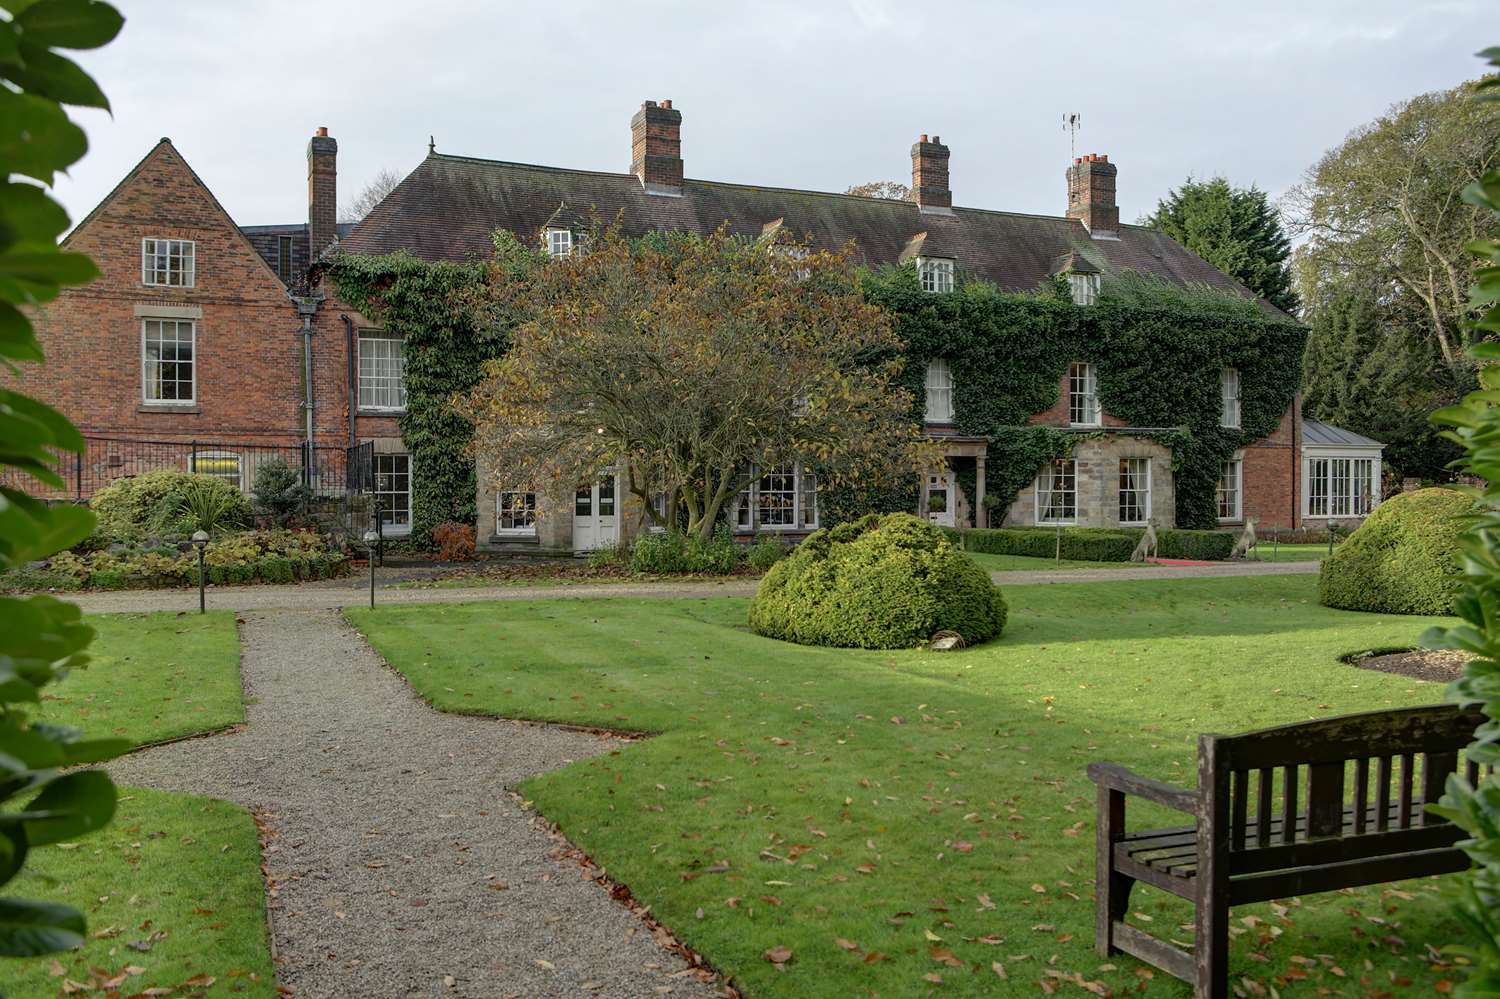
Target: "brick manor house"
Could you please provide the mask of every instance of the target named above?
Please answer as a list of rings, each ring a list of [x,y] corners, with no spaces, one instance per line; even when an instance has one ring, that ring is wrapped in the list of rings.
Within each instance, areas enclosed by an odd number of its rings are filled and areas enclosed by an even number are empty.
[[[325,253],[380,254],[403,250],[428,261],[461,261],[489,255],[497,228],[566,256],[594,213],[621,219],[626,234],[678,229],[706,234],[727,223],[731,232],[755,239],[783,228],[826,248],[852,243],[869,265],[914,261],[924,292],[949,294],[961,272],[1008,290],[1030,290],[1061,274],[1081,306],[1093,303],[1104,277],[1130,270],[1250,297],[1251,293],[1160,231],[1119,223],[1115,164],[1099,154],[1080,157],[1067,167],[1065,212],[1043,216],[953,206],[948,145],[924,134],[911,148],[911,200],[903,201],[684,178],[680,112],[668,101],[646,101],[631,118],[631,164],[628,172],[577,170],[438,153],[434,149],[366,218],[352,225],[337,222],[337,142],[321,127],[307,144],[307,221],[280,225],[238,226],[169,139],[162,138],[65,240],[66,248],[92,255],[102,276],[36,311],[48,364],[25,375],[27,389],[63,410],[89,438],[89,451],[67,472],[71,493],[83,499],[112,479],[166,465],[219,475],[249,491],[256,464],[270,454],[301,461],[314,488],[346,488],[343,464],[359,454],[389,535],[410,530],[414,466],[397,424],[405,405],[402,340],[342,303],[313,266]],[[1089,430],[1070,458],[1055,461],[1006,510],[1005,524],[1173,525],[1171,453],[1099,407],[1095,364],[1080,357],[1063,376],[1057,404],[1029,422]],[[1358,518],[1379,501],[1382,444],[1299,416],[1299,400],[1270,435],[1249,445],[1223,465],[1218,496],[1221,523],[1288,528]],[[554,494],[493,492],[480,469],[477,537],[494,548],[573,551],[592,549],[643,530],[644,519],[613,477]],[[987,441],[959,434],[953,424],[954,386],[966,373],[938,359],[926,371],[926,429],[953,461],[974,461],[973,496],[965,495],[952,468],[924,476],[918,509],[943,526],[984,526]],[[804,533],[819,525],[816,478],[795,464],[763,471],[729,511],[736,531]],[[1239,426],[1238,373],[1221,372],[1223,426]]]

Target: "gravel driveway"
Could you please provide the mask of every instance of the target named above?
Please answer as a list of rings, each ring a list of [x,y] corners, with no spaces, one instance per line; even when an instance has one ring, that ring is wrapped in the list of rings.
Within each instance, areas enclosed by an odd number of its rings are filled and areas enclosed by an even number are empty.
[[[553,856],[556,845],[539,820],[513,802],[506,789],[531,775],[619,747],[613,739],[555,728],[441,714],[425,706],[333,610],[247,612],[242,629],[243,675],[248,701],[246,726],[236,733],[161,746],[117,760],[108,767],[119,781],[221,797],[262,811],[274,831],[265,860],[275,888],[270,904],[279,982],[300,997],[499,997],[717,995],[679,957],[654,943],[649,929],[570,862]]]

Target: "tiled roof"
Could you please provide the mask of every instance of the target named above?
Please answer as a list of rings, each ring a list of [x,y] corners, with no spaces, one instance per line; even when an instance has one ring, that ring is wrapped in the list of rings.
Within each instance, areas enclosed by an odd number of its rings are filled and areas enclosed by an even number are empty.
[[[756,239],[778,218],[790,234],[809,237],[816,247],[834,249],[852,240],[865,264],[896,263],[916,245],[924,255],[955,258],[960,271],[980,276],[1007,290],[1034,290],[1073,254],[1109,275],[1128,269],[1147,272],[1180,284],[1204,284],[1252,297],[1250,292],[1163,233],[1138,226],[1122,225],[1117,239],[1093,239],[1080,221],[960,207],[947,214],[926,213],[913,203],[849,195],[685,179],[681,197],[647,195],[634,174],[571,170],[432,153],[339,243],[343,251],[372,255],[404,250],[422,259],[458,261],[487,256],[492,250],[491,233],[502,228],[528,240],[549,224],[584,227],[595,210],[608,223],[619,217],[627,236],[654,231],[711,232],[726,223],[732,232]]]
[[[306,222],[288,224],[241,226],[241,230],[273,271],[279,274],[280,236],[292,236],[292,267],[290,271],[293,287],[303,283],[310,263],[308,257],[308,227]],[[341,239],[353,229],[354,223],[339,223],[335,229]]]
[[[1321,445],[1371,447],[1385,447],[1382,443],[1359,434],[1313,419],[1303,418],[1302,423],[1303,444],[1308,445]]]

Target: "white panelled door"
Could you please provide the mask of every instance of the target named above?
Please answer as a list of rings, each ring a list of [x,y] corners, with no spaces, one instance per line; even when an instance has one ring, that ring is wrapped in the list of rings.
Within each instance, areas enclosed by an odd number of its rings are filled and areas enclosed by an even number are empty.
[[[616,475],[608,474],[590,486],[579,488],[576,493],[573,526],[573,546],[575,551],[591,551],[615,544],[619,538],[619,505],[618,482]]]
[[[923,499],[928,519],[937,526],[956,527],[956,494],[954,473],[950,470],[942,473],[930,474],[926,477],[926,486]]]

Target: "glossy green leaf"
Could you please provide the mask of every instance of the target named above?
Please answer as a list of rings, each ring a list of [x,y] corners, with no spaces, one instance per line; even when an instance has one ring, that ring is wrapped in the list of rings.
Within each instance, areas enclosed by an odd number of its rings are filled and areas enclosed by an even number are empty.
[[[33,846],[46,845],[70,840],[101,828],[108,823],[116,808],[116,791],[107,774],[97,770],[85,770],[67,774],[50,782],[40,794],[24,807],[27,812],[44,814],[48,817],[28,820],[25,825],[28,842]]]
[[[116,37],[125,21],[115,8],[98,0],[42,0],[31,6],[16,18],[16,24],[22,31],[26,40],[34,44],[71,49],[90,49],[103,46]]]
[[[7,78],[27,91],[69,105],[109,109],[109,102],[93,78],[73,61],[42,46],[30,43],[23,33],[20,48],[20,62],[0,63],[0,77]]]
[[[85,134],[57,103],[29,94],[16,94],[0,86],[0,162],[4,162],[10,171],[51,184],[57,172],[65,170],[83,156],[88,147]]]
[[[71,949],[80,945],[84,939],[86,925],[83,915],[75,909],[60,904],[11,898],[0,898],[0,956],[13,957],[34,957]]]

